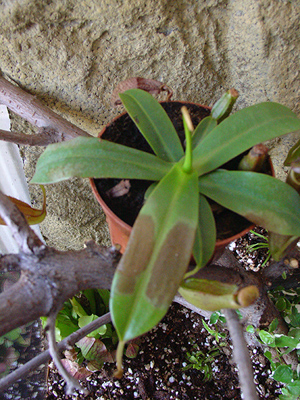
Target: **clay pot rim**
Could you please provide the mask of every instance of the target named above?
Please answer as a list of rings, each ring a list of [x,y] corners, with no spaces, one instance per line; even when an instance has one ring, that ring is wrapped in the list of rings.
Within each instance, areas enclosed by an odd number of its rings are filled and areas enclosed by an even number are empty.
[[[95,183],[94,178],[89,178],[90,184],[94,195],[97,200],[101,206],[106,215],[113,219],[121,226],[124,231],[130,235],[132,227],[125,222],[114,213],[107,205],[100,195],[96,187]],[[223,239],[219,240],[217,238],[215,248],[224,247],[231,242],[243,236],[248,232],[255,227],[255,224],[249,221],[249,226],[240,232],[228,238]],[[97,138],[101,138],[105,131],[108,125],[109,125],[119,118],[123,116],[128,112],[124,111],[113,118],[109,123],[110,124],[105,125],[99,133]],[[179,101],[169,101],[170,102],[195,105],[206,109],[211,111],[211,107],[197,103],[188,101]],[[274,168],[270,158],[269,162],[272,172],[272,176],[275,176],[274,172]],[[167,101],[163,101],[159,103],[166,103]]]

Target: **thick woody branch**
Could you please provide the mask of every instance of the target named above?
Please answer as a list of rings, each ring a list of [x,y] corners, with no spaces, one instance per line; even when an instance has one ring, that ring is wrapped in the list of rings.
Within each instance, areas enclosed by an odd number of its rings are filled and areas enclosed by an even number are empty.
[[[0,75],[0,103],[5,105],[14,113],[20,116],[36,127],[47,129],[47,133],[55,132],[55,141],[57,142],[71,139],[80,136],[90,136],[89,134],[63,118],[54,112],[34,96],[7,81],[4,77]]]
[[[80,251],[60,252],[50,248],[46,248],[44,252],[38,256],[32,255],[20,255],[20,267],[22,272],[19,281],[0,294],[0,336],[19,326],[23,325],[32,321],[41,316],[47,316],[61,309],[65,301],[73,296],[81,290],[101,288],[109,289],[111,284],[113,275],[119,258],[119,253],[114,248],[106,249],[91,242],[87,244],[87,248]]]

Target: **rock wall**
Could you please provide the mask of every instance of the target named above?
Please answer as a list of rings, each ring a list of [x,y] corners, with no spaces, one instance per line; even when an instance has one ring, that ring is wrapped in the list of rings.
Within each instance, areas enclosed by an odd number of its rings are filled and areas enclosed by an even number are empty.
[[[300,3],[296,1],[280,0],[172,0],[153,0],[132,2],[124,0],[59,0],[1,0],[0,5],[0,49],[1,69],[5,76],[14,80],[23,88],[42,99],[53,110],[94,135],[118,112],[110,106],[110,95],[118,82],[132,76],[141,76],[163,81],[174,89],[174,99],[189,100],[209,105],[215,101],[226,88],[235,87],[240,93],[237,108],[267,100],[278,101],[300,114],[299,95],[300,91],[299,66],[300,37],[299,30]],[[70,182],[47,186],[48,206],[48,216],[41,228],[49,243],[61,249],[80,248],[88,237],[108,245],[109,240],[103,214],[93,198],[87,180],[74,179]],[[23,148],[21,150],[28,179],[32,176],[37,156],[42,150]],[[273,151],[278,161],[278,154],[284,159],[285,147],[295,140],[296,135],[290,135],[288,139],[278,141]],[[32,133],[32,128],[15,116],[12,129]],[[37,189],[31,188],[34,203],[39,201]]]

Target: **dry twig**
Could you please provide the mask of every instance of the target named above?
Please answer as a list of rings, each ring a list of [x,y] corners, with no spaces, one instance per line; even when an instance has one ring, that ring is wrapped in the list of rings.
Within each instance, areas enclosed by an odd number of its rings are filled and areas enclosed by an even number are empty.
[[[30,137],[28,134],[28,141],[26,144],[24,139],[26,135],[22,134],[16,134],[12,133],[8,135],[7,131],[0,131],[0,140],[6,140],[11,141],[13,136],[18,135],[18,138],[15,137],[15,143],[25,144],[42,145],[71,139],[80,136],[90,136],[89,134],[63,118],[54,112],[34,96],[7,81],[4,77],[0,75],[0,104],[6,105],[10,111],[20,116],[32,124],[40,129],[40,134]]]

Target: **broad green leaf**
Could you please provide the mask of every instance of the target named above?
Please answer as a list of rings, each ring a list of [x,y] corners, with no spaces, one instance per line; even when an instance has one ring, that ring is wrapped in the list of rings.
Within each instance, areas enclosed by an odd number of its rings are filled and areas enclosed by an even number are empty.
[[[292,368],[286,365],[279,365],[276,369],[273,374],[273,379],[275,379],[277,381],[285,383],[291,383],[293,378],[293,373]]]
[[[209,116],[200,121],[200,122],[195,129],[193,135],[192,140],[192,144],[193,150],[198,145],[200,141],[214,129],[217,125],[217,120]]]
[[[199,208],[198,223],[194,245],[193,250],[193,255],[195,260],[197,264],[196,268],[185,275],[187,277],[191,275],[196,273],[199,269],[206,265],[212,256],[215,248],[216,240],[216,229],[214,217],[210,206],[206,198],[200,194],[199,203]]]
[[[179,166],[175,165],[173,169],[164,177],[151,194],[139,214],[133,228],[127,247],[114,276],[111,290],[110,307],[112,318],[120,340],[120,346],[129,340],[141,335],[154,327],[165,315],[182,279],[191,256],[198,216],[198,206],[197,177],[194,172],[189,174],[183,172]],[[120,357],[118,360],[120,372]]]
[[[68,336],[72,333],[78,330],[78,325],[74,324],[70,319],[68,316],[59,313],[57,318],[56,321],[56,340],[61,340]]]
[[[300,197],[296,191],[284,182],[267,175],[253,172],[237,171],[218,170],[199,178],[199,192],[212,199],[223,206],[239,214],[270,231],[288,235],[300,236]]]
[[[157,156],[166,161],[177,162],[184,154],[183,149],[176,131],[171,121],[162,106],[148,93],[139,89],[131,89],[119,94],[120,98],[128,113],[153,150]]]
[[[204,138],[194,150],[194,159],[193,168],[197,171],[199,176],[211,171],[219,167],[228,161],[250,148],[256,144],[266,141],[290,132],[295,131],[300,129],[300,119],[290,110],[286,107],[277,103],[267,102],[248,107],[237,112],[225,119]]]
[[[49,145],[39,159],[36,167],[36,171],[31,183],[52,183],[75,177],[112,178],[133,179],[159,180],[172,168],[172,164],[165,161],[154,155],[125,146],[96,138],[79,137],[66,142]]]
[[[201,309],[211,311],[216,311],[225,308],[235,309],[248,306],[254,302],[259,296],[259,290],[254,286],[245,287],[239,290],[237,285],[225,283],[217,281],[204,279],[188,278],[181,285],[178,292],[190,303]],[[246,304],[245,301],[246,296],[247,297]]]
[[[210,317],[210,323],[212,324],[216,324],[218,322],[220,313],[216,311],[212,313]]]
[[[289,347],[296,348],[297,344],[298,346],[299,340],[296,338],[290,337],[290,336],[275,334],[275,343],[276,347]]]
[[[291,394],[296,396],[298,395],[299,397],[300,393],[300,382],[298,379],[297,381],[291,382],[287,385],[287,388]]]
[[[275,339],[274,335],[266,331],[262,330],[260,331],[259,332],[259,336],[262,342],[267,345],[271,347],[275,347]]]
[[[8,196],[8,197],[17,207],[23,214],[25,217],[29,225],[31,225],[38,224],[42,222],[46,216],[46,194],[45,190],[43,186],[40,186],[42,190],[43,194],[43,205],[41,210],[32,207],[26,203],[22,201],[12,197]],[[1,217],[0,218],[0,225],[5,225],[5,223]]]
[[[81,328],[82,328],[90,323],[94,321],[98,318],[98,317],[99,316],[91,314],[93,315],[86,315],[79,318],[78,322],[78,326]],[[96,337],[105,335],[107,329],[106,325],[103,325],[101,326],[86,336],[91,337]]]

